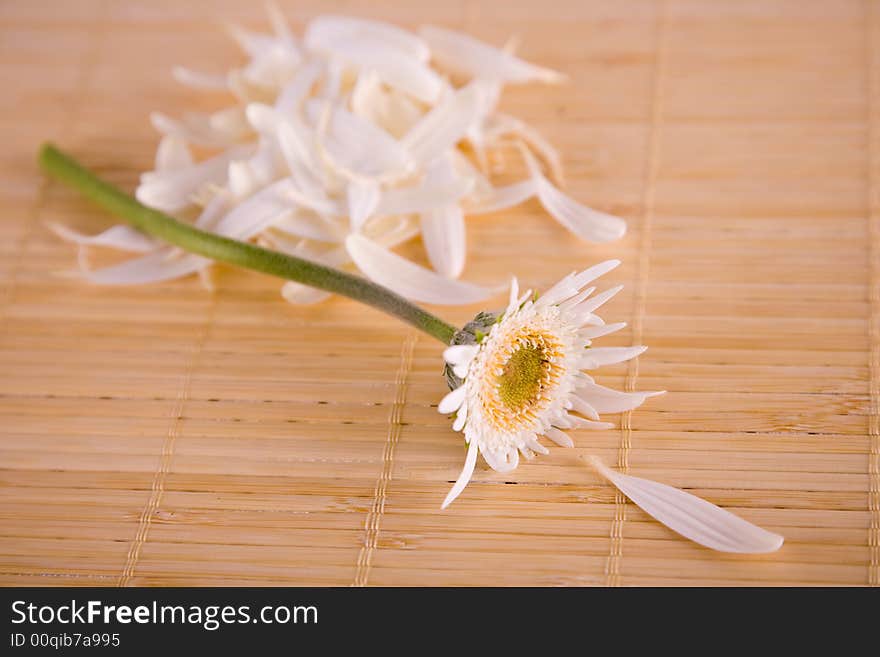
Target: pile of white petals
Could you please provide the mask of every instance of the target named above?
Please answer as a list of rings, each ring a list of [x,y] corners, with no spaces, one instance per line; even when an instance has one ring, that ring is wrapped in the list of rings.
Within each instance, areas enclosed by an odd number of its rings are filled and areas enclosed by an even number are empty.
[[[135,195],[142,203],[196,224],[199,228],[339,268],[356,268],[366,277],[414,301],[438,304],[474,303],[492,295],[496,290],[458,280],[466,262],[465,216],[501,211],[535,197],[549,214],[578,237],[598,243],[620,238],[627,228],[623,220],[583,206],[559,190],[561,167],[558,152],[529,124],[496,110],[505,84],[558,83],[564,76],[455,31],[425,25],[414,34],[384,22],[332,15],[318,16],[309,22],[301,39],[293,34],[277,7],[269,6],[273,34],[254,33],[233,25],[229,30],[248,58],[246,65],[221,74],[174,68],[174,79],[196,90],[229,93],[235,103],[217,112],[173,118],[155,111],[151,123],[162,135],[153,170],[143,174]],[[92,237],[55,225],[58,235],[81,246],[105,246],[143,254],[114,266],[91,271],[82,257],[80,275],[93,283],[119,285],[157,282],[198,273],[209,286],[211,261],[161,244],[121,224]],[[488,161],[513,144],[525,160],[528,177],[512,184],[494,185]],[[401,257],[391,249],[420,234],[432,270]],[[330,294],[289,281],[282,288],[283,297],[293,303],[315,303]],[[191,147],[210,154],[196,162]]]

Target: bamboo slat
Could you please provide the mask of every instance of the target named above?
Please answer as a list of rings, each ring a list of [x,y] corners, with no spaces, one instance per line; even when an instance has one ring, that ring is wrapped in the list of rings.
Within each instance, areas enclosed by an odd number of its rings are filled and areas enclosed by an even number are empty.
[[[33,159],[40,141],[52,139],[128,190],[151,162],[157,139],[146,118],[156,108],[173,115],[220,106],[224,98],[191,93],[170,80],[173,64],[219,72],[239,61],[234,47],[198,3],[88,0],[64,2],[0,2],[0,72],[3,78],[0,197],[0,585],[879,585],[880,577],[880,6],[865,1],[558,0],[346,3],[344,11],[413,26],[428,22],[460,28],[499,45],[518,33],[524,57],[569,73],[569,85],[505,89],[503,108],[531,122],[561,149],[572,196],[628,219],[628,236],[600,247],[575,241],[535,204],[469,221],[467,279],[495,285],[513,273],[538,290],[572,270],[612,256],[625,262],[606,282],[626,284],[605,315],[630,327],[605,343],[650,345],[638,362],[601,371],[600,381],[620,388],[669,390],[603,432],[577,432],[575,450],[558,449],[503,476],[481,466],[464,495],[446,512],[438,507],[465,458],[460,439],[435,409],[444,392],[439,344],[369,309],[339,298],[305,309],[285,304],[274,279],[221,267],[213,294],[191,279],[138,288],[95,288],[56,275],[75,266],[75,253],[44,228],[49,220],[97,231],[111,220],[38,172]],[[701,495],[788,538],[781,552],[756,558],[718,554],[686,542],[617,495],[577,459],[588,454]],[[264,27],[251,2],[213,2],[212,17]],[[297,30],[322,9],[322,2],[281,3]],[[464,323],[479,307],[435,309],[453,322]],[[417,240],[401,252],[425,263]]]

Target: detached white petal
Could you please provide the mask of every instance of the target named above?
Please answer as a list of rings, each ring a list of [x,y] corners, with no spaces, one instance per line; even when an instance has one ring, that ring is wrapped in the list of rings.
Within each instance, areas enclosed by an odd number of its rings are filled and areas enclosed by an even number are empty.
[[[589,241],[601,243],[619,239],[626,233],[626,223],[620,218],[583,206],[561,192],[542,176],[537,181],[537,194],[544,208],[560,223],[577,236]]]
[[[180,66],[175,66],[172,70],[172,77],[179,83],[194,89],[218,91],[219,90],[228,90],[228,79],[226,75],[204,73]]]
[[[566,79],[564,75],[555,71],[528,63],[503,50],[496,48],[460,32],[431,26],[424,26],[419,31],[420,35],[430,46],[433,59],[442,66],[456,72],[475,78],[494,81],[521,83],[535,81],[558,83]]]
[[[228,116],[222,115],[212,121],[212,115],[194,114],[188,114],[182,119],[174,119],[160,112],[152,112],[150,116],[151,123],[156,130],[164,135],[177,137],[189,143],[209,147],[230,147],[248,135],[245,124],[229,122]],[[239,108],[231,108],[234,112]]]
[[[323,301],[330,297],[331,293],[299,283],[288,281],[283,284],[281,290],[282,297],[287,301],[295,305],[312,305]]]
[[[418,60],[402,55],[398,49],[380,40],[362,40],[345,40],[323,45],[319,48],[341,59],[350,66],[362,71],[371,70],[388,85],[408,94],[422,102],[432,104],[436,102],[445,86],[444,82],[436,72]]]
[[[383,180],[396,178],[409,172],[412,167],[411,159],[403,146],[386,132],[354,114],[338,107],[334,108],[325,101],[311,100],[306,103],[306,114],[314,125],[319,125],[326,112],[329,112],[328,130],[322,143],[331,165],[335,166],[342,174]]]
[[[489,195],[480,197],[474,202],[468,204],[466,208],[468,214],[482,214],[500,211],[519,205],[535,195],[537,191],[537,186],[535,180],[530,179],[502,187],[493,187]]]
[[[311,89],[323,71],[324,65],[320,60],[312,60],[299,69],[284,87],[275,102],[275,109],[279,112],[287,114],[296,110],[309,93]]]
[[[479,118],[483,107],[482,91],[478,85],[472,84],[451,94],[430,111],[416,124],[407,133],[400,142],[418,163],[426,164],[445,153],[456,145]]]
[[[367,277],[409,299],[427,303],[455,305],[472,303],[487,299],[491,294],[491,290],[472,284],[448,279],[403,258],[359,234],[352,234],[347,237],[346,246],[349,254],[357,266]]]
[[[408,96],[394,89],[384,87],[379,77],[373,71],[362,71],[359,75],[351,96],[351,108],[354,113],[383,129],[396,138],[401,138],[421,119],[423,112],[419,105]]]
[[[351,231],[359,231],[368,219],[373,215],[380,201],[380,194],[379,187],[374,181],[353,181],[347,187],[347,197]]]
[[[322,242],[341,242],[344,238],[345,231],[342,227],[337,225],[334,220],[320,216],[316,213],[301,208],[297,208],[276,222],[272,229],[273,238],[279,238],[283,241],[289,241],[284,235],[291,235],[301,239],[305,238]]]
[[[468,193],[474,185],[472,180],[457,177],[453,180],[431,184],[426,181],[420,186],[391,188],[385,190],[376,211],[378,216],[395,215],[420,214],[441,208],[456,203]]]
[[[540,158],[544,161],[556,183],[562,185],[564,181],[563,169],[561,159],[557,150],[533,127],[521,120],[511,116],[499,113],[495,113],[489,120],[486,130],[486,139],[496,140],[505,135],[511,135],[518,137],[537,152]]]
[[[193,166],[194,162],[191,152],[186,142],[178,137],[172,136],[165,136],[160,140],[155,159],[155,171],[160,172],[179,171]]]
[[[609,242],[620,238],[626,233],[626,223],[620,218],[583,206],[560,191],[542,174],[538,165],[527,148],[523,146],[521,150],[532,176],[535,180],[537,195],[543,206],[557,221],[580,238],[595,242]]]
[[[331,49],[335,46],[353,41],[378,41],[399,51],[402,56],[414,58],[420,62],[426,62],[430,56],[429,48],[422,39],[389,23],[367,19],[335,15],[322,15],[315,18],[308,24],[304,39],[306,46],[312,49]]]
[[[718,551],[733,553],[754,554],[774,552],[782,546],[785,537],[760,528],[727,511],[689,493],[664,484],[620,473],[609,468],[597,458],[592,457],[590,461],[596,471],[618,488],[632,501],[650,515],[674,531],[699,544]]]
[[[133,285],[160,282],[177,278],[194,273],[211,262],[209,259],[189,254],[175,257],[172,249],[167,248],[142,257],[124,262],[117,265],[82,273],[81,276],[92,283],[102,285]]]
[[[243,28],[236,24],[226,22],[225,26],[227,31],[236,42],[245,54],[253,58],[259,57],[260,55],[277,46],[277,39],[270,35],[262,34],[250,31]]]
[[[449,278],[458,278],[464,269],[466,254],[466,237],[463,211],[457,204],[447,202],[443,206],[424,212],[421,216],[422,237],[429,260],[438,273]],[[444,157],[429,164],[425,178],[425,187],[455,184],[456,176],[450,157]]]
[[[177,212],[192,204],[192,197],[202,186],[209,183],[222,184],[226,179],[229,162],[249,156],[253,153],[253,146],[246,145],[230,149],[215,157],[189,167],[165,171],[148,172],[141,175],[141,182],[136,191],[135,196],[142,204],[167,212]]]
[[[89,236],[58,223],[47,224],[51,230],[63,240],[85,246],[99,246],[113,248],[125,251],[146,253],[155,250],[158,246],[157,242],[143,233],[129,226],[121,225],[115,225],[98,234]]]

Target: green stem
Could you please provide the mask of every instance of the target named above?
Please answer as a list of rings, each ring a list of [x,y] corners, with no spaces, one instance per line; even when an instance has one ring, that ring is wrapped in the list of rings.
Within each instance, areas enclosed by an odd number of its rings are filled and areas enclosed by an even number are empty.
[[[146,206],[103,180],[51,144],[43,144],[39,154],[39,163],[47,173],[74,188],[91,200],[140,230],[196,254],[269,274],[355,299],[399,318],[443,342],[449,345],[456,328],[408,301],[390,290],[359,277],[297,257],[277,252],[203,231]]]

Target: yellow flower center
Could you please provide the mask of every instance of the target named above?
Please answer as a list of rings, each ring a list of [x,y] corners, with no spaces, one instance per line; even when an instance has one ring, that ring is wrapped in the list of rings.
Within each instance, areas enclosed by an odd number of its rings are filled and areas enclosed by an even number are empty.
[[[540,347],[528,346],[515,351],[503,367],[503,373],[497,377],[497,388],[498,394],[503,404],[512,410],[518,410],[528,405],[538,397],[542,381],[550,364],[544,357],[543,351]]]
[[[514,431],[533,420],[551,403],[553,391],[564,372],[562,343],[555,336],[548,332],[531,328],[514,334],[492,351],[487,360],[487,373],[490,377],[480,396],[484,410],[484,415],[499,431]]]

